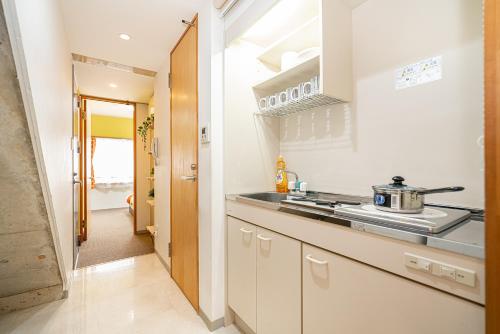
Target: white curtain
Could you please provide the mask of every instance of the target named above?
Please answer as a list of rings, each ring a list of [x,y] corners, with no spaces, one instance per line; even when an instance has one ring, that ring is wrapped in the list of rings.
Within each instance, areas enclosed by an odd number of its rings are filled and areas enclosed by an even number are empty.
[[[133,140],[126,139],[96,138],[96,144],[93,162],[94,164],[94,172],[96,185],[105,185],[128,184],[133,183],[134,166],[133,165],[134,160],[133,153]]]

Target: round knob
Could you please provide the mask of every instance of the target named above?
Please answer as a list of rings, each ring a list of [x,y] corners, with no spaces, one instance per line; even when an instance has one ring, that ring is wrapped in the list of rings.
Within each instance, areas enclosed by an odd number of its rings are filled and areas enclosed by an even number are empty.
[[[395,176],[392,178],[393,182],[394,180],[393,185],[397,185],[399,186],[403,185],[403,181],[405,180],[403,177],[399,176]]]

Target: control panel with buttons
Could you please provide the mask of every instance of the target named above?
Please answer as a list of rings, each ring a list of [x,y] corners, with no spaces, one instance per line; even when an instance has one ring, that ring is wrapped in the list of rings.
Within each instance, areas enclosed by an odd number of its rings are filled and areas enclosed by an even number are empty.
[[[476,283],[476,273],[471,270],[443,263],[416,255],[409,253],[405,253],[405,262],[406,266],[414,269],[429,273],[430,274],[462,284],[472,287],[474,287]]]

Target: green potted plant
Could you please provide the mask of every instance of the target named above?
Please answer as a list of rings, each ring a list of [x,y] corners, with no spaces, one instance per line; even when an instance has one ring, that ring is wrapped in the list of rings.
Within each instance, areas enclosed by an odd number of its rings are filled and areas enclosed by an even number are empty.
[[[142,139],[144,150],[146,150],[147,144],[147,142],[148,130],[154,128],[154,114],[151,114],[151,115],[147,117],[137,129],[137,131],[139,135]]]

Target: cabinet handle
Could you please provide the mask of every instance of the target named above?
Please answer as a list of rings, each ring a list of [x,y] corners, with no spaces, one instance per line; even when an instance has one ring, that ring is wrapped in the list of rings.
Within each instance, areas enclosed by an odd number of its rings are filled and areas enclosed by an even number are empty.
[[[263,241],[270,241],[273,239],[271,238],[263,237],[260,233],[259,235],[258,233],[257,238]]]
[[[316,264],[321,265],[327,265],[328,263],[328,261],[324,260],[320,260],[313,258],[311,254],[307,254],[305,258],[309,261]]]
[[[249,234],[253,233],[253,231],[244,229],[245,228],[240,228],[240,231],[244,233]]]

